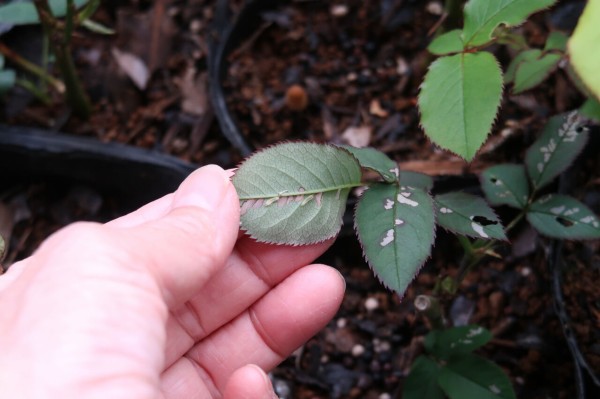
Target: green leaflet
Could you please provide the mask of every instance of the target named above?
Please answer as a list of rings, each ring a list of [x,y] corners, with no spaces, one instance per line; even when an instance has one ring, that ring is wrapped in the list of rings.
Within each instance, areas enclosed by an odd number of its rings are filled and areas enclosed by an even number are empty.
[[[423,173],[406,170],[402,170],[400,173],[400,183],[404,186],[408,186],[418,188],[428,192],[432,190],[434,183],[433,178],[428,175]]]
[[[588,134],[587,130],[583,125],[583,120],[576,111],[571,113],[552,117],[545,126],[541,136],[536,141],[528,150],[526,154],[526,165],[529,176],[535,189],[539,189],[549,183],[559,174],[569,167],[585,145],[588,138]]]
[[[0,70],[0,97],[4,96],[8,91],[14,87],[16,80],[16,72],[13,70]]]
[[[469,161],[473,159],[475,155],[488,136],[499,107],[502,93],[502,74],[499,66],[493,55],[487,52],[481,52],[476,54],[464,53],[440,58],[432,63],[421,87],[418,101],[421,114],[421,123],[427,135],[434,143],[459,155]]]
[[[402,399],[444,399],[445,397],[443,392],[437,383],[441,368],[436,362],[425,356],[420,356],[414,361],[410,372],[403,385],[403,390]]]
[[[432,54],[439,55],[444,55],[454,53],[462,52],[463,50],[462,30],[457,29],[445,33],[439,36],[433,40],[427,48]]]
[[[544,48],[545,51],[550,51],[555,50],[564,53],[567,49],[567,44],[569,37],[565,33],[558,31],[551,31],[546,41]]]
[[[351,188],[361,185],[361,169],[356,159],[347,151],[334,146],[311,143],[283,143],[256,153],[244,161],[240,166],[232,180],[240,199],[241,209],[241,227],[252,237],[261,242],[296,245],[302,245],[321,242],[336,235],[340,228],[348,194]]]
[[[499,366],[479,356],[472,354],[463,354],[449,359],[439,374],[438,381],[443,390],[450,399],[517,399],[508,377]]]
[[[576,199],[569,196],[556,194],[552,194],[541,198],[534,202],[530,207],[527,213],[527,218],[533,227],[542,234],[550,237],[562,239],[595,239],[600,238],[600,221],[596,215],[587,207]]]
[[[493,205],[508,205],[520,209],[525,208],[529,197],[529,185],[524,165],[508,164],[503,164],[488,168],[481,174],[481,184],[484,192],[489,203]]]
[[[484,239],[491,239],[506,240],[506,238],[501,222],[486,202],[481,198],[470,194],[459,192],[450,193],[439,195],[434,198],[437,216],[437,223],[446,229],[458,234]]]
[[[38,15],[34,5],[31,1],[23,1],[21,2],[14,2],[0,6],[0,23],[15,25],[20,25],[35,24],[39,22]],[[66,15],[67,5],[67,0],[48,0],[49,5],[55,17],[63,17]],[[74,0],[74,4],[78,8],[82,6],[90,0]]]
[[[578,112],[583,116],[592,119],[596,122],[600,122],[600,102],[592,98],[588,98],[580,108]]]
[[[530,89],[536,86],[546,79],[555,69],[563,56],[555,53],[545,53],[538,49],[522,51],[518,56],[514,58],[507,70],[505,78],[505,82],[514,84],[512,90],[512,94],[517,94]]]
[[[446,360],[454,355],[468,353],[473,351],[481,347],[491,340],[492,335],[490,331],[480,326],[474,325],[468,325],[439,330],[433,330],[426,335],[424,344],[427,351],[440,359]]]
[[[600,2],[596,1],[589,1],[585,8],[583,13],[580,18],[575,30],[568,43],[568,48],[572,65],[578,75],[589,90],[593,93],[596,100],[600,100],[600,74],[597,72],[600,64],[600,55],[598,51],[598,44],[600,40],[600,30],[598,26],[598,21],[600,21]]]
[[[434,239],[435,224],[432,200],[428,194],[422,190],[416,188],[386,184],[375,184],[364,192],[357,205],[355,215],[355,227],[366,258],[374,272],[385,285],[402,296],[422,265],[429,256]]]
[[[499,25],[511,26],[515,26],[523,23],[530,14],[551,6],[557,1],[555,0],[469,0],[464,8],[465,19],[463,39],[466,47],[476,47],[490,42],[493,38],[493,33]]]
[[[399,169],[397,164],[383,153],[370,147],[360,148],[344,145],[340,146],[354,155],[362,167],[372,170],[380,174],[381,177],[387,182],[391,183],[398,180],[399,173]]]

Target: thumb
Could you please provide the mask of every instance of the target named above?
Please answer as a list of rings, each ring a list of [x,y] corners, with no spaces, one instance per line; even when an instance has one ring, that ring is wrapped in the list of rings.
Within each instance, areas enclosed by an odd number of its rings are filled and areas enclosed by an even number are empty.
[[[226,172],[218,166],[210,165],[198,169],[185,180],[174,194],[169,208],[163,216],[138,225],[122,229],[120,236],[123,240],[130,241],[126,247],[135,249],[134,260],[148,269],[155,278],[166,302],[171,308],[190,299],[217,270],[222,267],[231,253],[236,240],[239,227],[239,204],[236,192]]]
[[[276,399],[278,398],[274,392],[272,385],[268,377],[262,369],[255,365],[249,364],[235,371],[231,376],[227,384],[223,395],[223,399]]]

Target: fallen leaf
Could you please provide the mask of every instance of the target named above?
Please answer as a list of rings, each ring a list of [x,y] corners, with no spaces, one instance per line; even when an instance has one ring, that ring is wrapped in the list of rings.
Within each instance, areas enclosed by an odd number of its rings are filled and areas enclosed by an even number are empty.
[[[351,146],[360,148],[368,146],[370,144],[372,133],[372,127],[364,125],[362,126],[352,126],[347,128],[342,135],[342,140],[347,144]]]
[[[145,89],[150,77],[150,73],[145,63],[138,57],[130,53],[125,52],[113,47],[112,52],[113,56],[119,66],[123,71],[134,83],[141,91]]]

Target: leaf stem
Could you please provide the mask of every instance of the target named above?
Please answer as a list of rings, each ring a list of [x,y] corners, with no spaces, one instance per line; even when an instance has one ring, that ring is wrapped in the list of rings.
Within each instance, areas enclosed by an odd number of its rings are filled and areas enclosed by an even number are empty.
[[[80,80],[77,75],[75,65],[71,53],[70,41],[72,33],[74,14],[74,5],[73,0],[67,0],[67,18],[64,29],[60,29],[60,24],[52,14],[47,0],[34,0],[34,4],[38,13],[40,21],[45,33],[50,39],[50,43],[55,54],[58,66],[65,83],[67,101],[77,115],[84,119],[90,118],[91,110],[91,104],[83,88]]]
[[[23,69],[51,85],[58,93],[63,94],[65,93],[65,84],[59,80],[50,75],[46,70],[22,57],[4,44],[0,42],[0,53],[4,55],[8,59]]]
[[[465,250],[465,255],[462,260],[458,272],[456,276],[455,281],[457,287],[461,284],[465,276],[484,258],[488,255],[490,250],[495,246],[498,240],[490,240],[485,242],[482,246],[478,246],[472,243],[465,237],[459,235],[459,241]],[[510,221],[505,230],[506,234],[510,231],[522,220],[526,213],[523,209],[511,222]]]

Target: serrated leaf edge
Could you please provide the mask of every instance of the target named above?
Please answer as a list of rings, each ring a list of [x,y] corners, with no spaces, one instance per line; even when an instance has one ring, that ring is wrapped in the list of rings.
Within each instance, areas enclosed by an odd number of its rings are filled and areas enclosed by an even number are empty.
[[[485,238],[480,235],[472,234],[466,234],[462,232],[459,232],[449,227],[438,224],[437,219],[437,210],[435,219],[436,225],[442,228],[446,231],[450,232],[456,235],[460,235],[465,236],[472,238],[488,240],[496,240],[505,242],[509,242],[509,241],[506,235],[504,226],[501,220],[495,211],[489,203],[482,197],[477,197],[482,199],[488,206],[492,213],[496,218],[502,229],[504,233],[504,238],[501,239],[493,237],[489,237]],[[439,204],[437,201],[437,196],[432,196],[434,204]],[[462,216],[467,219],[471,219],[464,215],[460,214]]]
[[[359,243],[363,257],[368,265],[373,274],[382,286],[391,291],[396,293],[401,301],[404,297],[406,290],[401,293],[394,289],[388,286],[386,282],[382,280],[378,273],[376,271],[371,261],[366,254],[365,247],[363,243],[363,240],[358,229],[357,218],[357,209],[360,201],[360,197],[354,207],[353,214],[354,230]],[[411,280],[408,282],[407,287],[416,279],[423,267],[432,256],[432,250],[435,245],[435,241],[437,236],[436,225],[437,227],[437,214],[434,210],[433,215],[434,220],[433,227],[433,232],[432,242],[428,256],[424,258]],[[418,189],[424,192],[431,197],[431,195],[426,190]],[[398,184],[398,191],[400,191],[400,187]],[[365,191],[371,188],[369,187]]]
[[[497,121],[504,97],[503,93],[505,92],[505,85],[503,77],[503,72],[500,64],[497,58],[492,54],[499,71],[500,71],[501,89],[501,94],[496,107],[496,111],[494,117],[483,142],[475,153],[471,159],[469,159],[448,148],[443,147],[431,139],[423,123],[423,117],[420,106],[417,106],[418,112],[420,116],[419,121],[419,126],[425,133],[426,138],[431,144],[444,150],[470,163],[477,157],[493,130],[493,128]],[[430,64],[423,80],[419,86],[419,92],[417,96],[417,104],[419,104],[423,87],[426,82],[426,78],[432,64]],[[450,55],[446,55],[442,57],[438,57],[438,59],[459,54],[467,54],[464,52]]]

